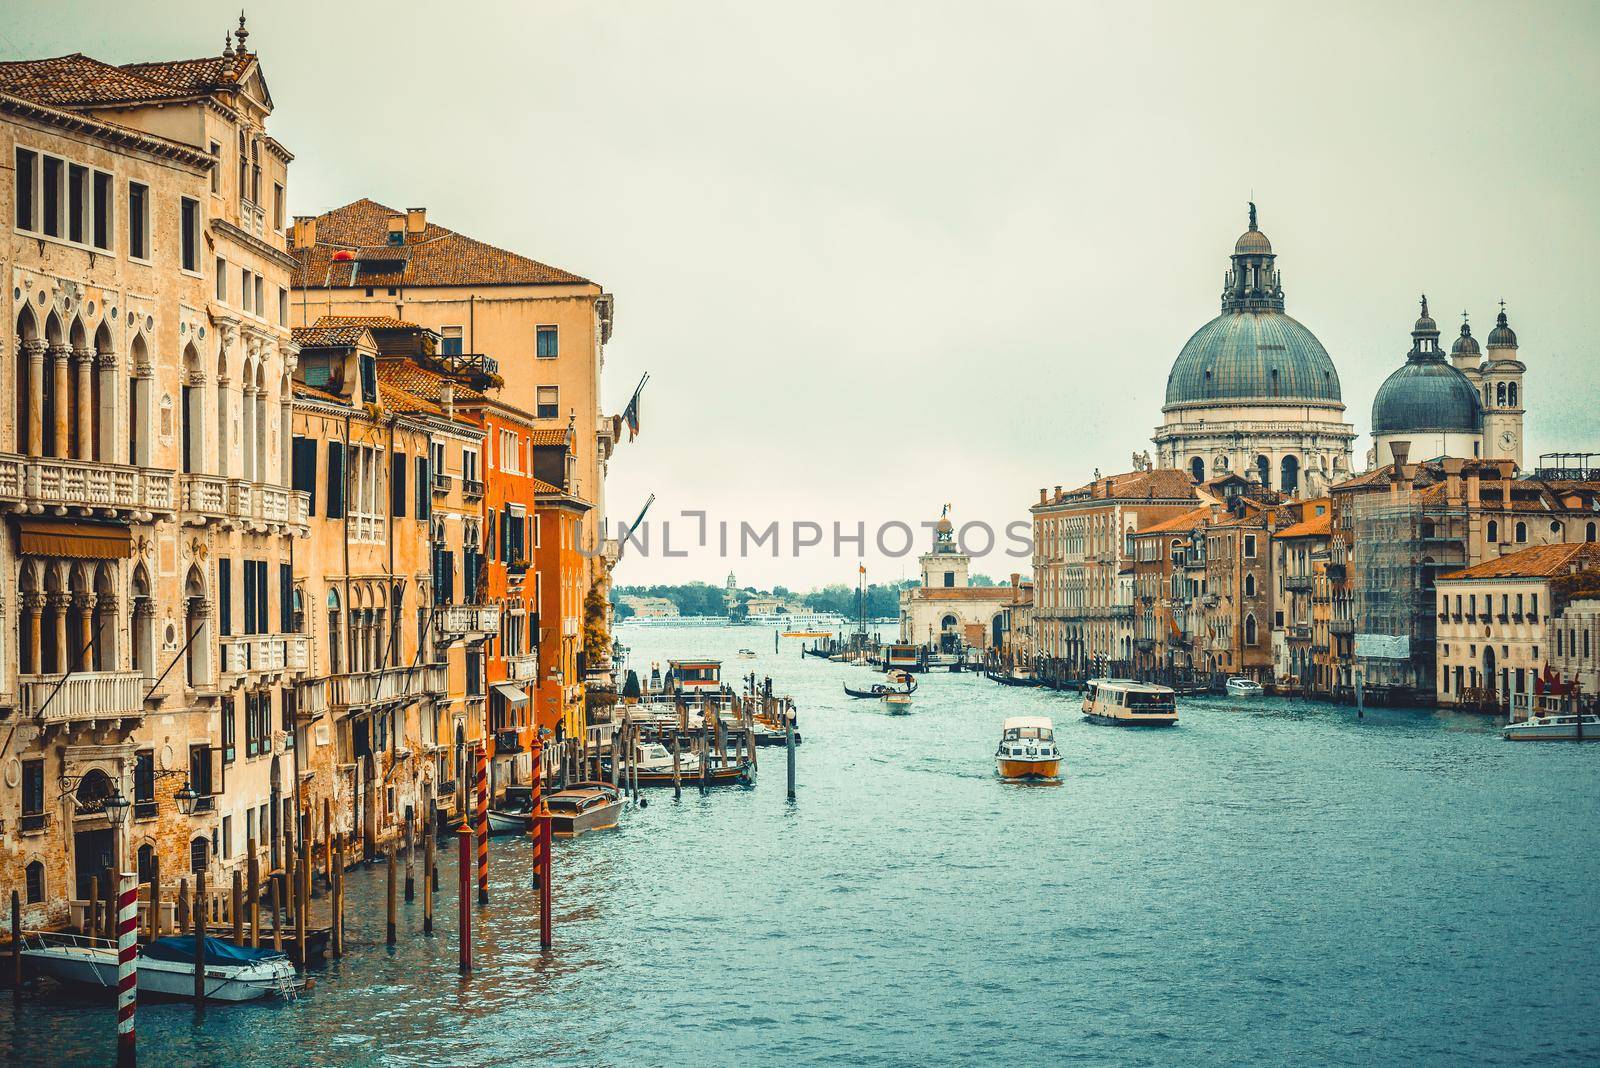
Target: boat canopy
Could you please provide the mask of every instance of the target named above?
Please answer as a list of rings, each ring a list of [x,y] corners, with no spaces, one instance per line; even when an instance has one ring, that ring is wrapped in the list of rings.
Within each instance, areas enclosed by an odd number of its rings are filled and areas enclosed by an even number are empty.
[[[256,949],[237,945],[209,935],[205,940],[206,963],[211,964],[231,964],[243,966],[284,956],[283,953],[264,948]],[[150,943],[143,948],[142,955],[147,959],[177,963],[193,963],[195,940],[192,936],[167,936]]]
[[[1005,730],[1028,728],[1053,729],[1052,719],[1045,717],[1023,716],[1025,717],[1011,717],[1006,719],[1002,725]]]

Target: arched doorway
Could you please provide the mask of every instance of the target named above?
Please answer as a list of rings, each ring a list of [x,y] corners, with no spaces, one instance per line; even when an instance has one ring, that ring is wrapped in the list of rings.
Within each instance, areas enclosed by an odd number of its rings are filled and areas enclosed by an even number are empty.
[[[992,646],[995,650],[999,650],[1003,644],[1004,622],[1003,614],[996,614],[991,623],[991,642]]]
[[[73,828],[73,857],[76,897],[88,898],[91,879],[100,878],[103,890],[105,875],[116,863],[114,852],[114,832],[104,821],[105,802],[113,793],[113,784],[106,772],[98,768],[93,768],[81,775],[73,794],[74,819],[82,822]]]
[[[953,614],[946,614],[942,619],[940,625],[939,643],[941,652],[953,652],[959,643],[960,639],[959,619]]]
[[[1496,656],[1493,646],[1485,645],[1482,660],[1482,687],[1485,701],[1490,704],[1497,704],[1496,689]]]

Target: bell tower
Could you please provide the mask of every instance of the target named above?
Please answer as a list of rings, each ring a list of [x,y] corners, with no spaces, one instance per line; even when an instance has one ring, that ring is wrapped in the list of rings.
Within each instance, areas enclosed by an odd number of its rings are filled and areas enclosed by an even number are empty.
[[[1512,459],[1521,470],[1524,458],[1524,435],[1523,378],[1527,367],[1519,360],[1517,336],[1508,324],[1503,300],[1495,327],[1487,337],[1486,356],[1480,378],[1484,409],[1483,455],[1490,459]]]

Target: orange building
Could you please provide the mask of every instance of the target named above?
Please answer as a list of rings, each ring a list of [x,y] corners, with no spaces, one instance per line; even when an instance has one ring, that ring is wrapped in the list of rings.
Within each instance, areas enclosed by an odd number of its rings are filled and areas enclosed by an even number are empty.
[[[583,738],[586,727],[584,704],[584,603],[590,571],[581,536],[584,518],[593,506],[572,491],[574,460],[570,431],[541,430],[531,438],[537,509],[533,535],[535,573],[534,594],[538,607],[538,686],[536,696],[536,722],[540,728],[550,730],[557,740]]]

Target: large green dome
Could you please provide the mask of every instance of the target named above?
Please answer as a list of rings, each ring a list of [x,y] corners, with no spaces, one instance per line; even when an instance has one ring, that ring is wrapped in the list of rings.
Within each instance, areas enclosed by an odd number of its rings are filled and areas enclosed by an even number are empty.
[[[1341,403],[1340,383],[1331,358],[1312,332],[1283,311],[1267,308],[1258,310],[1227,310],[1200,328],[1185,345],[1170,371],[1165,401],[1168,406],[1216,401],[1301,401]]]

